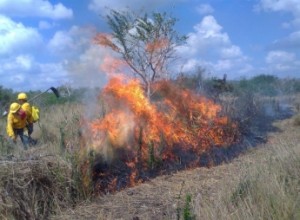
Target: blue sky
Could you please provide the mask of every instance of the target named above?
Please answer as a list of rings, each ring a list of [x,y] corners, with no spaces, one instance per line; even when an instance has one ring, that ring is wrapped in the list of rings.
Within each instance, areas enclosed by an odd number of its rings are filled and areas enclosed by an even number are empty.
[[[300,77],[300,0],[294,0],[143,0],[83,0],[0,0],[0,86],[18,91],[34,90],[39,89],[43,90],[53,86],[65,85],[70,86],[103,86],[106,81],[105,75],[99,68],[106,56],[111,54],[111,52],[93,44],[92,40],[97,32],[110,32],[103,18],[107,12],[107,8],[118,9],[128,8],[132,10],[157,11],[164,11],[169,12],[175,17],[179,19],[176,25],[177,31],[188,36],[187,44],[178,48],[179,61],[176,68],[189,73],[199,66],[206,69],[209,76],[222,77],[225,72],[229,79],[249,78],[259,74],[270,74],[285,78]]]

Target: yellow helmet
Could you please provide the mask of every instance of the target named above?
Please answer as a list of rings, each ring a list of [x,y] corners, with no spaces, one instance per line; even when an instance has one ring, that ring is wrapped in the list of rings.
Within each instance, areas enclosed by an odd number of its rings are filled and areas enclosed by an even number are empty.
[[[10,106],[10,113],[15,113],[20,109],[21,105],[15,102],[16,103],[12,103]]]
[[[26,93],[19,93],[17,99],[20,100],[27,100],[27,96]]]

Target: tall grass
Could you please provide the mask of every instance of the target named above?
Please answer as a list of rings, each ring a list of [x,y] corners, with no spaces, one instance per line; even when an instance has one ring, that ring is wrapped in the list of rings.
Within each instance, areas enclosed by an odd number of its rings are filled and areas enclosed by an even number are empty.
[[[1,158],[7,162],[6,169],[1,169],[0,176],[0,192],[2,200],[0,199],[0,212],[2,218],[18,219],[22,210],[17,204],[31,205],[27,214],[44,220],[51,214],[55,214],[58,210],[69,207],[90,197],[92,193],[90,166],[94,156],[88,151],[78,151],[82,145],[80,117],[84,111],[82,105],[72,104],[50,106],[41,110],[41,117],[40,122],[35,124],[33,137],[38,139],[38,145],[25,151],[19,140],[17,145],[13,145],[5,139],[5,120],[0,120],[0,146]],[[276,136],[269,138],[275,142],[269,142],[268,147],[251,152],[249,159],[243,162],[238,173],[230,173],[222,181],[222,187],[218,188],[213,200],[206,200],[194,192],[182,196],[183,205],[179,213],[174,214],[180,218],[189,219],[294,219],[300,219],[300,145],[299,128],[293,129],[291,124],[282,125],[282,129],[290,129],[286,136]],[[31,159],[38,159],[49,158],[46,156],[52,156],[58,160],[49,159],[40,164],[31,162]],[[151,153],[148,162],[150,167],[154,167],[158,160]],[[11,160],[19,161],[27,160],[27,166],[16,166]],[[249,102],[249,97],[244,101],[251,105],[257,102]],[[243,117],[246,112],[242,111],[237,117]],[[19,171],[18,181],[14,178]],[[254,108],[259,110],[260,106],[256,104]],[[17,187],[11,187],[14,183],[18,183]],[[31,175],[24,177],[23,173]],[[8,200],[3,202],[3,197]],[[53,204],[51,198],[55,198]],[[151,146],[148,147],[151,152]],[[10,155],[14,156],[13,160]]]
[[[203,203],[200,199],[194,199],[194,211],[198,219],[259,219],[276,219],[280,220],[289,219],[300,219],[300,149],[299,138],[294,140],[293,135],[286,139],[279,139],[268,149],[259,149],[264,152],[261,156],[259,152],[255,153],[255,160],[251,160],[250,164],[245,162],[240,171],[241,175],[238,181],[234,181],[230,184],[226,184],[224,179],[224,188],[219,190],[219,198],[215,199],[212,203],[208,204]]]
[[[1,132],[0,149],[1,156],[0,167],[0,215],[2,219],[20,219],[24,218],[33,219],[46,219],[52,214],[59,210],[73,205],[89,197],[91,192],[83,188],[83,178],[81,159],[79,156],[80,143],[81,139],[80,134],[81,130],[80,123],[80,119],[82,112],[82,106],[78,104],[66,104],[62,105],[56,105],[41,109],[40,121],[34,124],[33,138],[38,139],[37,146],[32,146],[27,150],[24,149],[20,140],[18,139],[16,144],[11,143],[6,136],[6,118],[0,121]]]

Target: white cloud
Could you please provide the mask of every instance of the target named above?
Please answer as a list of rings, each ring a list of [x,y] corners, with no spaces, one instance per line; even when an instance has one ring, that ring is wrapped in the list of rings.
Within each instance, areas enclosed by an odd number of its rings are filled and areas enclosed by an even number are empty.
[[[266,56],[265,61],[267,65],[265,71],[278,76],[284,76],[299,77],[300,62],[297,56],[299,56],[300,40],[300,0],[260,0],[258,5],[256,5],[256,9],[260,11],[265,11],[282,12],[289,13],[293,16],[291,21],[287,21],[282,23],[282,28],[294,28],[294,31],[284,38],[275,40],[274,42],[269,45],[268,49],[270,50]]]
[[[212,16],[205,16],[201,22],[194,26],[194,32],[188,34],[187,44],[178,48],[178,53],[180,58],[185,58],[183,67],[182,68],[183,71],[191,71],[199,66],[206,68],[210,72],[217,75],[222,76],[226,72],[229,77],[235,78],[241,75],[253,70],[253,67],[248,63],[248,59],[242,52],[240,48],[236,45],[232,44],[229,37],[227,33],[222,31],[223,27],[217,23],[216,19]]]
[[[294,17],[294,20],[290,23],[296,26],[300,27],[300,1],[298,0],[260,0],[259,4],[256,5],[255,9],[259,11],[263,10],[266,11],[272,11],[279,12],[281,11],[285,12],[292,13]],[[286,27],[288,23],[286,22],[284,24]]]
[[[23,68],[25,70],[27,70],[31,69],[32,65],[32,57],[28,55],[20,55],[16,57],[16,64]]]
[[[1,83],[5,88],[8,84],[12,89],[17,89],[19,86],[25,82],[26,76],[25,72],[26,72],[29,70],[25,68],[24,67],[20,62],[16,62],[18,58],[8,58],[6,59],[0,59],[0,62],[4,64],[5,65],[1,65],[0,71]]]
[[[51,86],[55,86],[62,85],[63,83],[68,81],[68,76],[67,72],[63,67],[62,63],[41,63],[32,56],[27,54],[21,54],[15,57],[13,56],[5,58],[0,58],[0,71],[1,85],[16,90],[20,91],[44,89]]]
[[[291,12],[296,15],[299,15],[300,9],[300,2],[297,0],[260,0],[260,2],[258,5],[258,7],[259,9],[277,11],[286,11]]]
[[[232,61],[233,60],[225,59],[221,59],[223,60],[218,60],[216,64],[215,65],[215,69],[218,71],[227,71],[231,69],[232,69],[233,65],[234,65]]]
[[[270,51],[267,55],[265,59],[265,60],[267,64],[266,70],[270,73],[275,75],[282,76],[299,77],[300,62],[298,60],[295,54],[294,53],[290,53],[283,51]]]
[[[210,14],[214,12],[214,10],[212,6],[208,4],[202,4],[196,7],[197,12],[201,15],[208,14]]]
[[[54,34],[53,38],[51,38],[48,44],[49,50],[53,52],[58,54],[65,51],[69,51],[70,48],[71,50],[74,43],[74,42],[72,38],[67,32],[63,31],[58,31]],[[75,48],[75,45],[74,46]]]
[[[38,33],[36,29],[28,27],[26,27],[21,23],[17,23],[11,20],[10,18],[3,16],[0,15],[0,34],[1,32],[0,39],[0,56],[3,55],[15,54],[18,52],[26,50],[33,50],[39,46],[42,42],[42,36]]]
[[[106,82],[106,74],[101,71],[100,66],[104,61],[106,56],[110,54],[110,51],[99,46],[91,44],[80,56],[76,59],[66,63],[65,67],[68,71],[69,75],[72,80],[72,84],[75,86],[99,87],[103,86]]]
[[[33,65],[33,57],[27,54],[22,54],[15,57],[13,56],[8,58],[4,58],[0,59],[1,65],[0,72],[0,76],[4,77],[2,76],[9,75],[6,73],[10,72],[14,72],[14,73],[18,72],[22,72],[27,71],[31,69]]]
[[[73,26],[67,31],[57,31],[54,35],[49,41],[47,47],[49,51],[53,54],[58,56],[67,58],[74,57],[78,57],[78,55],[82,53],[88,48],[92,41],[94,36],[95,36],[96,32],[95,28],[91,27],[83,27]]]
[[[46,52],[43,38],[38,31],[34,28],[24,26],[22,23],[18,23],[5,16],[0,15],[0,69],[1,85],[12,88],[15,90],[30,90],[42,89],[46,87],[60,85],[68,80],[68,74],[61,62],[49,61],[50,59],[47,53],[47,58],[44,52]],[[47,60],[41,61],[41,58],[46,58]]]
[[[300,48],[300,30],[292,33],[288,36],[282,39],[274,41],[271,45],[270,47],[273,49],[284,49],[299,50]]]
[[[222,33],[222,28],[217,22],[213,16],[205,16],[201,22],[194,26],[194,32],[188,34],[187,46],[180,47],[181,52],[185,54],[184,55],[189,57],[198,55],[202,56],[219,52],[216,48],[223,45],[230,45],[230,41],[227,33]]]
[[[221,49],[220,52],[222,58],[227,59],[225,58],[230,58],[241,57],[242,55],[242,53],[239,47],[235,45],[232,45]]]
[[[55,4],[51,4],[48,0],[0,0],[0,13],[4,14],[8,16],[27,17],[43,17],[53,19],[66,19],[71,18],[73,17],[73,13],[72,9],[70,9],[66,8],[63,4],[59,3]]]
[[[92,43],[92,38],[95,34],[95,29],[91,28],[84,28],[73,26],[67,31],[59,31],[55,33],[46,46],[53,54],[54,58],[60,58],[58,62],[52,61],[41,61],[39,57],[28,54],[22,54],[21,52],[8,56],[0,57],[0,71],[1,85],[12,88],[15,90],[30,90],[45,89],[51,86],[58,86],[68,83],[78,87],[83,86],[98,87],[103,86],[106,81],[106,75],[100,70],[100,66],[104,61],[105,56],[110,53],[109,52]]]
[[[76,26],[72,26],[68,31],[57,31],[54,35],[50,40],[47,46],[48,50],[54,55],[62,57],[64,60],[63,68],[65,69],[68,74],[68,77],[73,86],[79,87],[80,86],[85,86],[90,87],[103,86],[105,79],[105,74],[100,70],[100,66],[102,63],[106,55],[111,53],[106,49],[102,48],[93,43],[93,38],[96,34],[96,30],[92,27],[85,28]]]
[[[212,37],[216,38],[221,38],[222,41],[228,41],[228,37],[226,33],[221,33],[222,29],[222,26],[219,25],[213,16],[205,16],[201,22],[194,27],[194,29],[198,31],[199,33],[204,34],[204,38],[208,38]]]
[[[63,63],[59,62],[57,63],[40,63],[36,64],[38,65],[39,72],[37,76],[37,79],[35,83],[39,83],[45,87],[61,85],[67,82],[68,82],[69,78],[67,77],[69,76],[67,71],[65,69]],[[33,83],[30,87],[34,87]]]
[[[284,51],[271,51],[267,54],[266,59],[266,63],[270,64],[283,63],[289,63],[295,61],[295,54],[286,52]]]

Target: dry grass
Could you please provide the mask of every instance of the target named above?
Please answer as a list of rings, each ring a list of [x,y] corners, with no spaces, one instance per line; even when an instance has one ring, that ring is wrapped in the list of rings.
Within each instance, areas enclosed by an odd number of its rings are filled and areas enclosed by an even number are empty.
[[[80,129],[78,125],[79,115],[81,111],[81,107],[77,105],[63,105],[59,106],[54,106],[47,109],[42,109],[40,122],[34,125],[34,130],[33,137],[38,139],[38,144],[25,151],[19,138],[16,145],[8,142],[5,131],[6,125],[6,120],[1,119],[0,124],[1,131],[0,152],[0,213],[1,219],[46,219],[57,210],[72,206],[78,199],[78,186],[74,179],[76,173],[73,169],[72,157],[78,146],[79,140],[78,133]]]
[[[251,150],[230,163],[210,168],[199,168],[159,177],[135,187],[114,194],[102,196],[94,201],[63,212],[52,219],[194,219],[299,219],[300,191],[299,175],[300,163],[300,129],[292,126],[292,120],[287,120],[276,124],[283,132],[270,134],[267,143]],[[191,194],[192,202],[189,207],[186,207],[186,197]],[[185,209],[189,208],[190,215],[184,217]]]
[[[34,137],[39,139],[38,145],[25,151],[19,142],[17,146],[11,145],[1,138],[0,185],[0,209],[3,219],[25,219],[25,216],[30,216],[26,219],[48,219],[51,214],[51,219],[194,219],[300,219],[300,178],[299,174],[300,166],[300,127],[294,126],[294,119],[277,122],[276,126],[283,132],[269,133],[268,142],[250,150],[245,154],[228,163],[224,163],[218,166],[209,168],[198,168],[158,177],[135,187],[126,189],[120,192],[101,196],[90,201],[86,200],[78,205],[78,195],[70,194],[70,188],[80,187],[74,184],[74,174],[70,173],[75,168],[70,155],[79,148],[79,138],[80,128],[77,123],[83,107],[76,105],[52,106],[42,111],[40,125],[35,124]],[[0,134],[5,134],[5,122],[3,119],[0,123]],[[190,195],[191,203],[186,203]],[[77,201],[77,207],[71,207]]]
[[[299,171],[300,167],[300,144],[299,128],[292,127],[292,120],[288,120],[277,124],[279,128],[284,129],[283,133],[276,133],[270,134],[269,141],[260,149],[258,149],[241,158],[240,169],[238,173],[241,177],[236,181],[232,181],[224,186],[224,189],[220,190],[220,198],[210,203],[204,203],[199,200],[195,200],[195,212],[198,217],[202,219],[295,219],[299,219],[300,215],[300,175]]]
[[[13,145],[9,144],[6,140],[6,118],[1,118],[0,123],[0,133],[2,136],[1,155],[5,157],[6,153],[13,154],[16,158],[25,157],[29,154],[32,156],[45,155],[61,155],[63,148],[69,148],[69,150],[76,150],[73,148],[78,148],[80,127],[78,126],[80,117],[83,111],[81,105],[71,104],[65,104],[63,105],[57,105],[46,108],[42,108],[41,111],[40,121],[34,124],[34,131],[32,137],[38,139],[38,143],[37,146],[30,148],[29,151],[24,151],[24,150],[19,138],[17,141],[17,145]]]
[[[294,125],[296,126],[300,126],[300,113],[298,113],[294,118]]]
[[[72,200],[71,190],[68,190],[72,187],[71,182],[71,171],[64,161],[60,161],[53,157],[49,157],[42,160],[12,161],[1,161],[0,182],[0,219],[46,219],[52,214],[54,210],[68,206]]]

